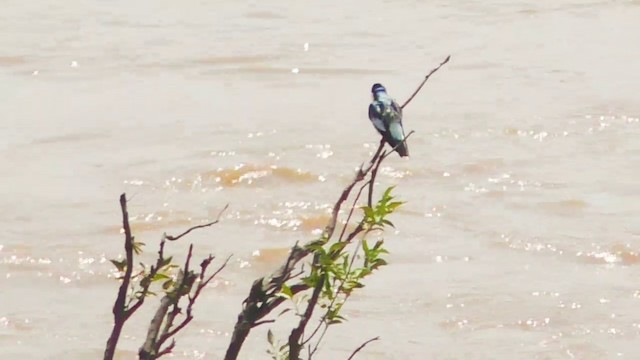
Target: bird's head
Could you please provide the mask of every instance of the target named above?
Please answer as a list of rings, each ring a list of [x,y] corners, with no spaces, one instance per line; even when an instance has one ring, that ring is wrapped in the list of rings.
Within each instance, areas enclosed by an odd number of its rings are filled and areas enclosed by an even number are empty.
[[[382,93],[382,94],[386,93],[386,89],[385,88],[382,84],[378,83],[375,83],[372,87],[371,89],[372,95],[375,100],[379,96],[377,95]]]

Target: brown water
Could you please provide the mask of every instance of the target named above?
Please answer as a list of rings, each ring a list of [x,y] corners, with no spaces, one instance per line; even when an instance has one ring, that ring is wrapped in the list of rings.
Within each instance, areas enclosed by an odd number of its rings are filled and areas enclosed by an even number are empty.
[[[325,224],[328,210],[357,165],[368,157],[379,139],[366,116],[371,83],[382,82],[399,101],[407,98],[425,73],[450,53],[452,58],[405,111],[405,128],[417,131],[410,140],[411,159],[390,158],[382,172],[381,186],[397,184],[397,195],[409,202],[394,219],[399,232],[389,235],[390,262],[346,308],[351,321],[330,331],[319,359],[343,359],[364,340],[379,335],[383,340],[367,347],[360,359],[640,359],[640,170],[640,1],[625,1],[447,2],[389,1],[317,2],[157,1],[3,1],[0,17],[0,226],[0,351],[2,359],[100,359],[111,324],[110,310],[118,287],[107,259],[122,254],[118,195],[127,191],[136,234],[153,252],[162,231],[175,232],[213,217],[227,202],[231,205],[221,225],[192,235],[198,257],[212,251],[221,258],[235,254],[230,266],[203,297],[191,327],[179,337],[175,359],[221,358],[236,316],[253,279],[275,267],[287,245],[313,238],[313,231]],[[133,358],[151,314],[140,312],[126,329],[120,346],[122,359]],[[242,355],[246,359],[266,359],[266,326],[252,334]],[[184,255],[185,244],[172,244],[171,252]]]

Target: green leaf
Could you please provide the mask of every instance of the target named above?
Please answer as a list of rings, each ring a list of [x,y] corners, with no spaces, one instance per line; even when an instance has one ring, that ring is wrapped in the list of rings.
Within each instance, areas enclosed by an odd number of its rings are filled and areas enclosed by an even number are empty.
[[[313,273],[313,271],[309,276],[302,278],[302,281],[303,283],[311,288],[315,287],[315,284],[316,286],[318,280],[318,276],[317,273]]]
[[[160,273],[156,273],[151,279],[152,282],[169,279],[172,279],[168,275]]]
[[[359,278],[363,278],[371,274],[372,273],[369,269],[363,268],[364,269],[359,269],[361,270],[359,274],[358,275]]]
[[[392,212],[396,209],[404,204],[404,202],[398,201],[394,202],[392,202],[386,205],[387,210],[390,212]]]
[[[375,245],[373,249],[376,250],[378,250],[384,243],[384,241],[382,240],[378,240]]]
[[[171,278],[163,283],[162,287],[164,290],[168,290],[174,283],[174,282]]]
[[[341,242],[338,242],[330,246],[329,253],[331,254],[335,254],[339,253],[344,249],[347,244],[346,240]]]
[[[391,187],[387,188],[383,195],[382,199],[388,199],[392,198],[391,195],[391,191],[396,187],[394,186],[389,186]]]
[[[132,245],[133,249],[136,254],[136,255],[140,255],[142,252],[142,247],[146,244],[142,242],[133,242]]]
[[[164,258],[160,264],[160,268],[162,268],[171,264],[172,258],[172,256],[171,256],[167,258]]]
[[[318,239],[320,240],[315,240],[305,245],[305,249],[312,251],[315,251],[313,252],[320,250],[326,244],[327,240],[323,239]]]
[[[340,324],[346,321],[347,319],[340,315],[336,314],[335,316],[331,317],[327,323],[329,325]]]
[[[291,288],[285,284],[282,284],[282,286],[281,293],[282,293],[288,297],[288,298],[292,298],[293,296],[293,294]]]
[[[374,210],[370,207],[366,206],[363,206],[364,213],[367,220],[372,220],[375,218],[375,214]]]
[[[272,329],[269,329],[267,335],[267,337],[268,343],[272,345],[272,346],[276,346],[274,344],[275,340],[274,336],[271,330]]]
[[[126,267],[126,259],[121,260],[123,261],[119,261],[112,259],[109,261],[116,267],[118,271],[123,272],[125,271]]]
[[[382,266],[388,265],[387,264],[387,262],[383,259],[376,259],[373,263],[371,267],[372,270],[374,270]]]
[[[381,222],[382,223],[386,225],[391,226],[393,228],[395,228],[394,224],[390,221],[385,219],[382,219]]]

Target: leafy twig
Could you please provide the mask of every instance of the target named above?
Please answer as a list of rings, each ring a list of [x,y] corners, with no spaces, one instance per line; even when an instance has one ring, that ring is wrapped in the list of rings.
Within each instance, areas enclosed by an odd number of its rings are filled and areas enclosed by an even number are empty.
[[[224,359],[229,360],[237,360],[241,347],[252,328],[265,322],[259,321],[280,305],[286,299],[276,294],[282,289],[282,284],[291,279],[291,271],[302,259],[313,252],[308,246],[319,241],[315,240],[308,243],[301,247],[296,244],[291,249],[290,254],[285,264],[269,276],[261,277],[254,281],[247,297],[243,303],[243,308],[238,317],[231,340]],[[377,161],[385,144],[381,142],[380,146],[367,165],[360,166],[352,182],[346,186],[333,207],[331,218],[322,235],[322,241],[325,242],[333,236],[342,204],[346,201],[356,184],[363,181]],[[302,283],[291,286],[292,295],[308,289],[308,285]],[[354,239],[347,237],[348,241]]]
[[[176,344],[174,336],[191,322],[193,318],[193,308],[201,292],[226,266],[231,257],[230,255],[217,270],[212,274],[207,276],[207,270],[209,266],[216,257],[210,255],[204,259],[200,265],[200,272],[196,274],[189,269],[193,251],[193,244],[191,244],[186,258],[184,267],[180,272],[176,281],[176,287],[161,298],[161,303],[156,313],[151,322],[145,342],[139,351],[139,356],[141,360],[152,359],[156,359],[166,354],[171,353]],[[174,326],[174,321],[182,312],[180,305],[180,301],[185,295],[188,299],[188,302],[184,319],[176,326]],[[171,338],[171,343],[162,350],[162,346]],[[199,282],[194,291],[192,288],[197,278]],[[162,332],[160,332],[160,328],[164,322]],[[168,312],[170,306],[172,310]]]
[[[112,360],[114,356],[118,341],[124,324],[133,312],[127,311],[126,301],[127,293],[130,282],[133,269],[133,245],[134,239],[131,233],[127,208],[126,194],[122,193],[120,197],[120,204],[122,215],[122,221],[125,234],[125,245],[126,267],[124,276],[118,292],[117,297],[112,310],[114,317],[114,325],[105,350],[104,360]]]

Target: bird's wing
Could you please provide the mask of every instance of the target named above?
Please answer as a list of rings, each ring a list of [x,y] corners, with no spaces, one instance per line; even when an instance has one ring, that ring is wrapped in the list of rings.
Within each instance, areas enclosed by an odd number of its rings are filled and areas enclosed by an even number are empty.
[[[394,112],[396,117],[399,118],[399,122],[402,123],[402,109],[395,100],[393,102],[392,100],[391,106]]]
[[[373,124],[376,129],[381,133],[387,132],[386,131],[386,127],[384,121],[382,120],[381,111],[380,105],[375,102],[370,104],[369,109],[369,118]]]

